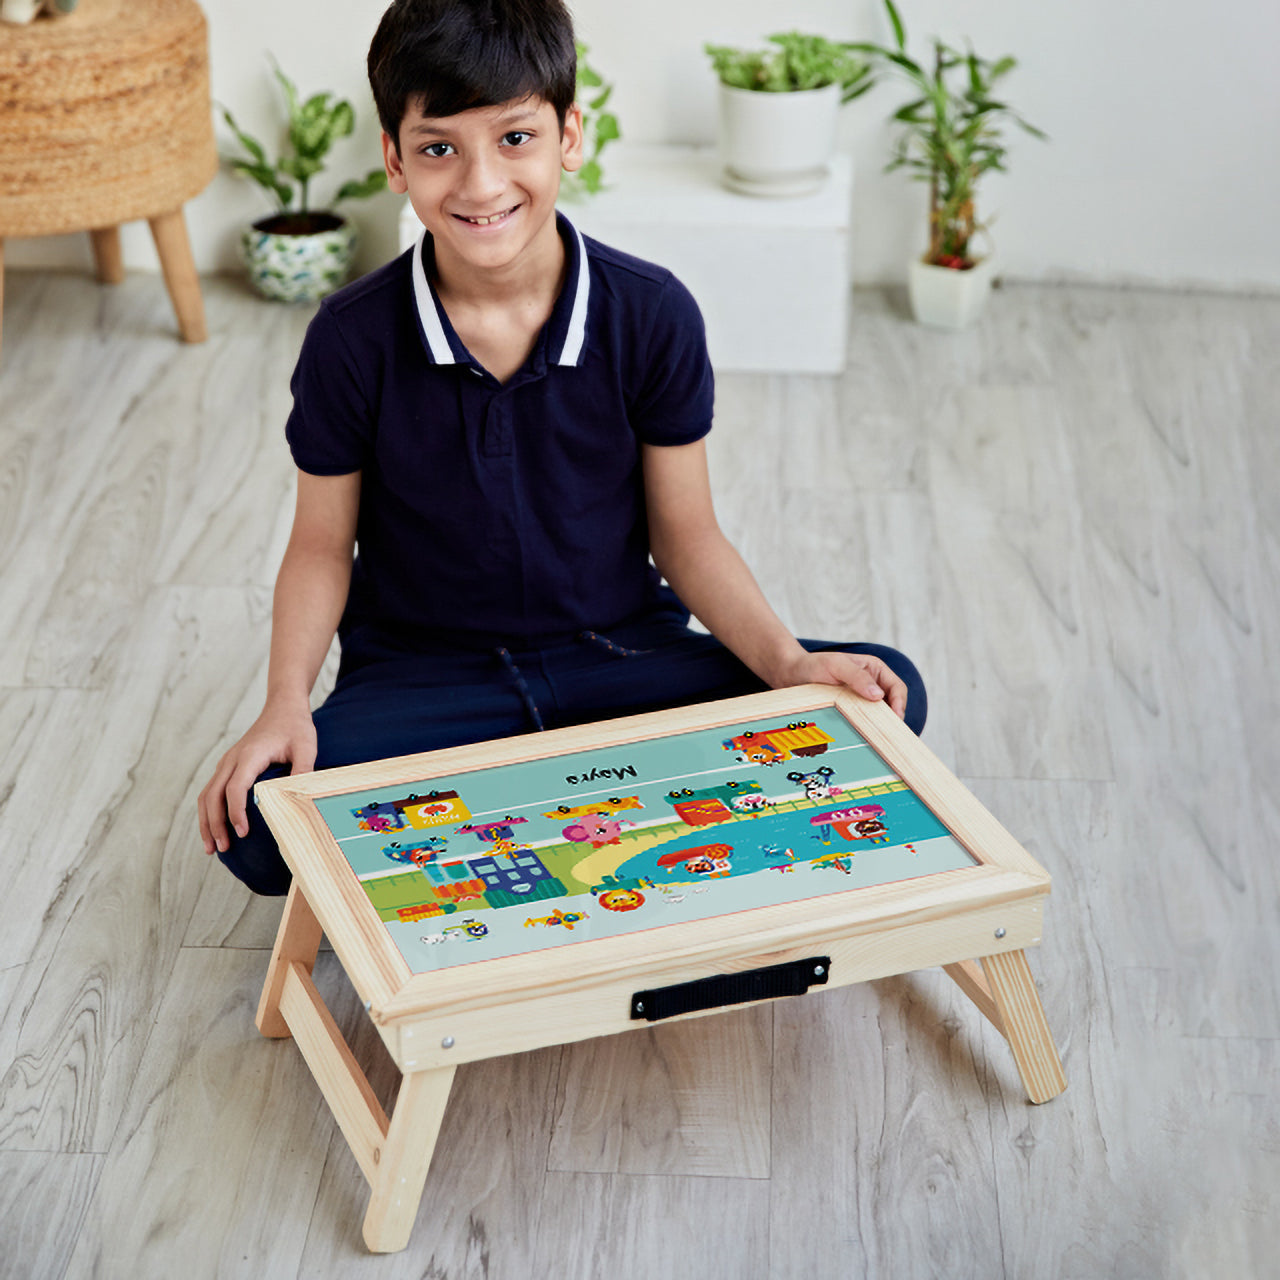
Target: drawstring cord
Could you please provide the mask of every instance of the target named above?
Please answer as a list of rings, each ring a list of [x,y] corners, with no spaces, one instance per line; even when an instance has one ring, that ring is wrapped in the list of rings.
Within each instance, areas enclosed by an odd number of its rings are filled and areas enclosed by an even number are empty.
[[[545,729],[542,717],[526,681],[507,648],[499,646],[496,651],[506,665],[514,680],[518,692],[529,716],[538,732]]]
[[[527,713],[536,730],[544,731],[545,727],[542,716],[527,682],[508,649],[499,645],[495,650],[509,671]],[[620,645],[593,631],[578,632],[577,639],[594,645],[618,657],[628,658],[651,652],[649,649],[633,649]]]
[[[578,633],[578,639],[593,643],[611,653],[623,657],[633,657],[652,652],[650,649],[633,649],[624,647],[593,631],[588,630]]]

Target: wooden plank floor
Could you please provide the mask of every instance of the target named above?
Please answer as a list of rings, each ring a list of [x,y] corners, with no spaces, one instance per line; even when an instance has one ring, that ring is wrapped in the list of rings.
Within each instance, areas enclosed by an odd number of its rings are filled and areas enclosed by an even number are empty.
[[[403,1255],[370,1258],[359,1239],[366,1190],[293,1045],[260,1039],[251,1018],[281,902],[254,900],[199,849],[193,799],[222,749],[252,720],[263,692],[272,581],[291,517],[291,465],[282,438],[290,371],[309,313],[256,302],[235,280],[206,281],[210,341],[181,347],[159,277],[137,276],[112,289],[73,274],[8,273],[0,382],[0,1276],[21,1280],[100,1277],[584,1280],[591,1278],[1131,1280],[1272,1275],[1280,1245],[1280,678],[1280,300],[1075,288],[1007,287],[972,333],[945,336],[911,325],[894,294],[856,294],[848,371],[841,378],[722,376],[713,455],[721,517],[790,623],[803,634],[885,640],[916,656],[932,691],[928,741],[1054,875],[1043,949],[1031,956],[1071,1086],[1045,1107],[1027,1104],[1004,1042],[941,972],[920,973],[677,1026],[461,1068],[411,1245]],[[316,973],[386,1102],[395,1077],[331,954]]]

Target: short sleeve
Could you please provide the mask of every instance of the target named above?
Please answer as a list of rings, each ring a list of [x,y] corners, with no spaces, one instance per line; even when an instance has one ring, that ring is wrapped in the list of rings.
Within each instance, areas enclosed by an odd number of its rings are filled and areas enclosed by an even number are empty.
[[[648,339],[641,339],[645,351],[638,393],[631,409],[632,426],[641,442],[659,445],[683,445],[698,440],[711,430],[714,402],[714,378],[706,346],[705,329],[700,310],[686,286],[669,274],[662,286],[648,320]]]
[[[364,469],[373,444],[374,420],[359,363],[342,334],[336,317],[323,305],[309,325],[291,382],[293,406],[286,424],[286,436],[296,465],[304,472],[317,475],[341,475]]]

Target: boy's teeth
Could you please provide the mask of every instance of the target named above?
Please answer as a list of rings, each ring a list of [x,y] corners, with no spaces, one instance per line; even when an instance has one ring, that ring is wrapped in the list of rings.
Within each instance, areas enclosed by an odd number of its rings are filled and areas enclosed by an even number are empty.
[[[465,220],[477,225],[488,225],[501,219],[511,212],[509,209],[500,213],[486,217],[470,217]]]

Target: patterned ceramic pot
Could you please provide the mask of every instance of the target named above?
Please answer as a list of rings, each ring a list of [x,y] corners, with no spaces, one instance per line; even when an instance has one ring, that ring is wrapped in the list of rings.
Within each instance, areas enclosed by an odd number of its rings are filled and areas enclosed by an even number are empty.
[[[302,215],[283,214],[262,219],[242,231],[240,249],[252,286],[266,298],[287,302],[314,302],[338,289],[347,279],[357,240],[354,225],[335,214],[309,214],[305,225],[301,223]],[[315,230],[305,231],[304,225],[314,226]]]

